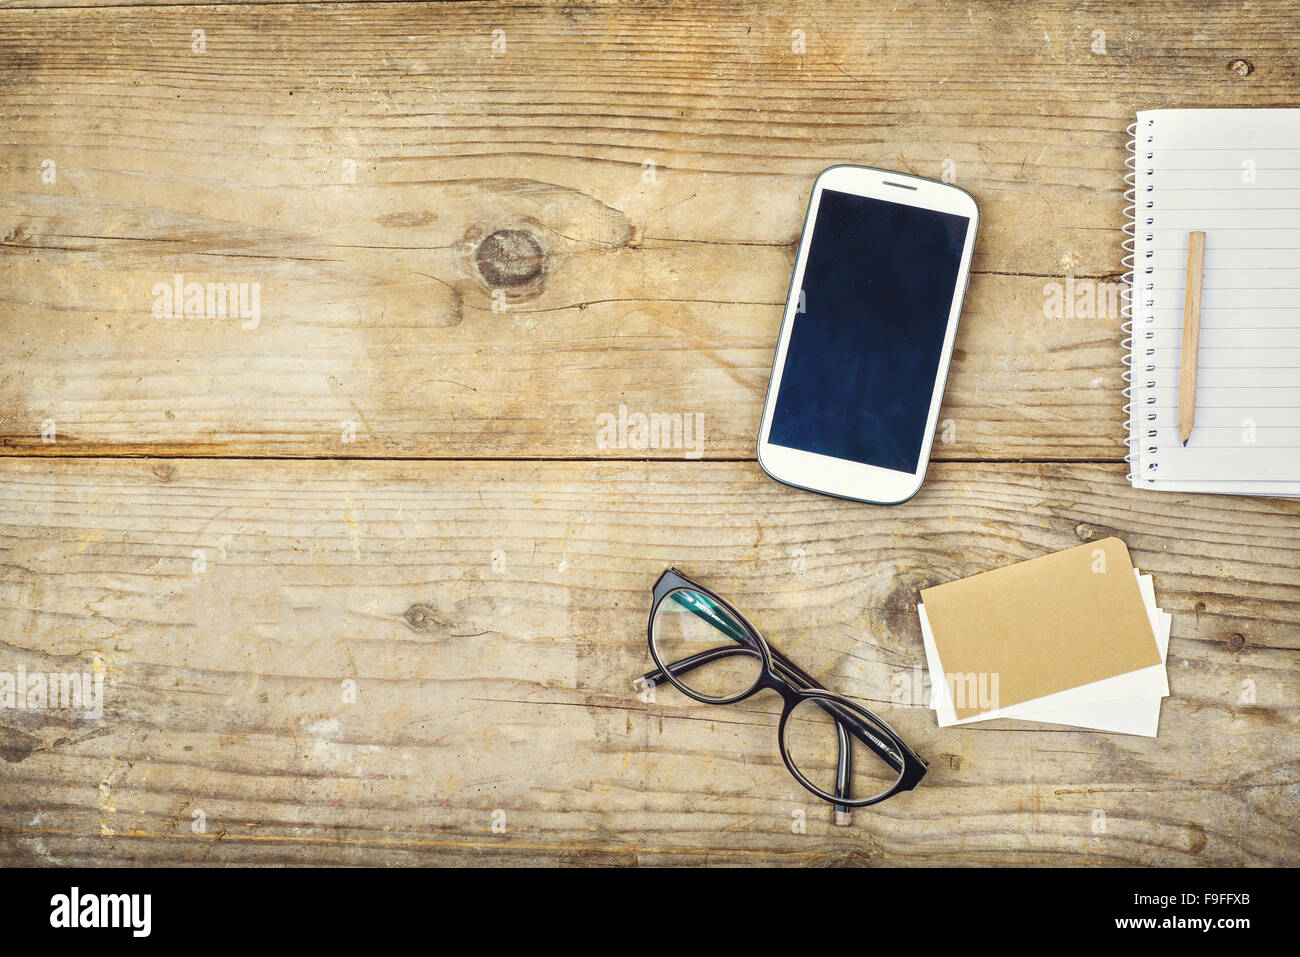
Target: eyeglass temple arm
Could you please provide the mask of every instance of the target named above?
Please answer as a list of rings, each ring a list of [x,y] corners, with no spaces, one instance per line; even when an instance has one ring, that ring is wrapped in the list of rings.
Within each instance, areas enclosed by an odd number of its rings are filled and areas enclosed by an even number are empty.
[[[836,719],[838,754],[835,795],[847,799],[851,797],[852,751],[848,735],[843,723]],[[835,824],[841,826],[848,825],[851,821],[851,810],[847,805],[834,804]]]
[[[758,657],[758,652],[748,647],[719,646],[673,662],[669,666],[675,675],[680,675],[722,658],[739,654]],[[817,690],[826,690],[794,668],[773,650],[773,665],[779,676],[797,687],[801,686]],[[656,685],[667,682],[668,678],[663,669],[656,668],[642,676],[641,680]]]
[[[897,771],[904,770],[903,758],[856,717],[833,703],[815,699],[817,704],[870,749]],[[737,654],[754,655],[758,653],[747,647],[720,646],[667,665],[676,676],[721,658]],[[769,646],[772,654],[774,670],[785,680],[797,688],[801,686],[816,690],[826,690]],[[641,676],[644,682],[658,685],[669,680],[662,669],[656,669]],[[845,762],[841,761],[841,769],[847,774],[843,766]],[[848,754],[848,749],[842,749],[842,754]]]

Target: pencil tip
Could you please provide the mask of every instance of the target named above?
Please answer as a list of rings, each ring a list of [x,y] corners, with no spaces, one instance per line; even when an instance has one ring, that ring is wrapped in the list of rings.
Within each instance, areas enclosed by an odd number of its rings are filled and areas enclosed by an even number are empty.
[[[1183,439],[1182,442],[1182,447],[1186,447],[1188,440],[1189,439]]]

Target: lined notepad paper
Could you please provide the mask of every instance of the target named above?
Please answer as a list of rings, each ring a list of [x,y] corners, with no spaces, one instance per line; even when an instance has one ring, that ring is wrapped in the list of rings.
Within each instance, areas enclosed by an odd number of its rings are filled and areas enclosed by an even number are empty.
[[[1125,264],[1132,270],[1126,328],[1131,337],[1129,356],[1129,458],[1133,486],[1163,490],[1300,496],[1300,109],[1139,111],[1134,127],[1129,177],[1132,220]],[[1197,229],[1206,232],[1195,426],[1186,448],[1182,444],[1177,421],[1188,233]]]

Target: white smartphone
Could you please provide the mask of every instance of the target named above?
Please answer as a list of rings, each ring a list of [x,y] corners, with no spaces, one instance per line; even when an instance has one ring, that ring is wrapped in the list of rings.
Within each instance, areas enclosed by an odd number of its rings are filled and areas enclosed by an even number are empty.
[[[874,504],[898,504],[911,498],[920,488],[926,472],[969,273],[979,214],[972,196],[954,185],[866,167],[837,165],[822,172],[815,181],[796,258],[759,433],[758,457],[761,467],[776,480],[806,490]]]

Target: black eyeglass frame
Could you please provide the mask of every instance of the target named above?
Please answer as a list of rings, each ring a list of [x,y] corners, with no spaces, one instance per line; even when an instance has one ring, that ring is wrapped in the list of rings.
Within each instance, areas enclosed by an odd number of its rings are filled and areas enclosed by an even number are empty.
[[[647,630],[648,645],[657,669],[642,676],[644,683],[658,685],[665,679],[689,698],[708,704],[736,704],[767,688],[781,695],[784,705],[778,729],[778,749],[789,772],[811,793],[843,810],[874,805],[900,792],[913,790],[927,772],[927,762],[911,750],[887,723],[860,704],[826,689],[768,643],[752,624],[722,597],[685,577],[673,567],[668,569],[656,580]],[[753,686],[738,695],[720,698],[700,694],[678,679],[678,675],[724,656],[750,653],[741,643],[734,649],[725,645],[670,663],[661,660],[654,642],[654,622],[660,603],[677,590],[694,590],[715,602],[742,626],[761,656],[762,668]],[[785,735],[786,723],[794,708],[807,699],[817,702],[836,722],[839,744],[835,795],[816,787],[798,768],[787,753]],[[850,794],[851,752],[847,734],[851,734],[900,774],[894,784],[876,795],[855,798]],[[727,629],[714,622],[725,634]]]

